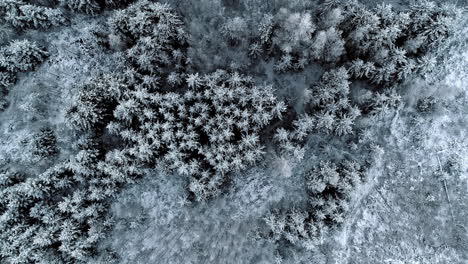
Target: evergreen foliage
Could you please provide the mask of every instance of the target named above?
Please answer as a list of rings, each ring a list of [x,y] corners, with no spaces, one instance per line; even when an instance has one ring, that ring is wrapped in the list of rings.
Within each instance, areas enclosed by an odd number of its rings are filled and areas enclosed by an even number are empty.
[[[26,3],[19,0],[5,0],[0,3],[0,23],[6,23],[19,30],[31,29],[47,29],[51,27],[62,25],[66,23],[66,19],[60,10]]]
[[[112,225],[112,218],[108,211],[114,195],[152,169],[163,170],[154,174],[159,176],[168,172],[181,176],[178,181],[161,180],[160,189],[180,183],[168,197],[162,198],[168,191],[159,193],[154,206],[168,211],[180,202],[179,211],[154,213],[169,231],[199,229],[177,240],[175,236],[158,238],[172,248],[161,259],[177,258],[188,263],[188,257],[179,254],[177,247],[194,251],[211,239],[225,239],[215,229],[227,227],[228,233],[256,228],[230,227],[230,223],[256,223],[255,214],[247,212],[263,202],[260,215],[269,210],[259,234],[279,245],[296,246],[311,252],[322,244],[324,235],[345,223],[353,193],[364,180],[365,173],[359,162],[350,160],[349,156],[367,149],[354,143],[353,132],[356,121],[360,115],[374,116],[402,106],[402,98],[393,87],[417,73],[426,75],[437,65],[440,53],[455,32],[463,13],[452,5],[436,4],[425,0],[414,2],[407,11],[396,11],[389,5],[383,3],[371,9],[354,1],[326,0],[315,13],[305,9],[272,8],[274,15],[263,13],[256,18],[219,10],[220,14],[201,15],[195,18],[182,8],[197,4],[174,1],[185,16],[180,16],[168,5],[149,0],[86,0],[32,1],[0,0],[0,111],[8,106],[5,97],[18,78],[24,78],[13,94],[13,106],[1,114],[2,122],[1,141],[18,145],[1,147],[8,155],[0,155],[0,263],[75,263],[116,262],[111,256],[100,256],[104,250],[98,244]],[[281,159],[281,179],[264,179],[251,174],[249,179],[238,175],[263,159],[268,149],[264,145],[275,128],[274,143],[278,143],[282,158],[291,155],[301,160],[305,155],[307,139],[331,140],[330,144],[347,143],[353,150],[340,150],[306,172],[306,177],[290,177],[296,161]],[[51,95],[63,96],[67,128],[63,128],[61,105],[55,105],[51,115],[39,121],[16,117],[16,109],[31,109],[15,103],[25,93],[46,105]],[[285,81],[303,90],[298,101],[288,105],[277,99],[291,90],[277,91],[270,85],[258,85],[264,78],[281,87],[283,80],[296,78],[298,72],[314,72],[313,62],[325,67],[325,72],[316,83]],[[230,70],[218,69],[197,63],[197,55],[210,42],[225,41],[211,45],[232,53],[230,58],[242,53],[239,60],[229,60],[229,55],[207,53],[200,56],[216,56],[218,61],[225,60]],[[453,153],[443,164],[437,156],[438,169],[435,173],[444,184],[451,176],[460,178],[464,171],[462,154]],[[433,113],[442,101],[434,95],[418,100],[413,113],[418,120]],[[184,210],[191,200],[202,201],[214,198],[226,189],[228,183],[234,183],[233,195],[226,195],[229,206],[224,208],[222,198],[211,203],[193,204],[193,211]],[[195,49],[196,23],[204,23],[216,29]],[[47,160],[36,167],[23,169],[17,160],[32,165],[31,156],[19,153],[24,146],[31,147],[34,160]],[[83,66],[92,77],[83,83],[66,75]],[[282,194],[270,195],[271,191],[288,192],[296,184],[294,197],[302,196],[298,208],[289,206],[293,199]],[[49,52],[34,41],[43,44],[60,35],[62,40],[50,45],[53,58],[47,66],[38,69],[49,57]],[[403,146],[406,142],[394,136],[393,126],[401,121],[397,111],[391,125],[392,139],[383,140]],[[372,89],[359,87],[351,92],[351,80],[370,80]],[[28,87],[50,82],[47,92],[31,93]],[[69,22],[77,23],[59,32],[47,29]],[[219,261],[215,255],[191,253],[186,256],[202,256],[204,260]],[[53,125],[29,136],[28,127],[43,127],[44,123]],[[223,251],[234,244],[215,245],[221,256],[233,255]],[[191,222],[189,212],[210,215]],[[289,203],[279,209],[271,209],[271,204],[280,201]],[[57,80],[73,85],[72,96]],[[85,62],[91,50],[98,58],[93,63]],[[93,19],[92,25],[78,23],[76,18]],[[233,211],[237,213],[219,221],[217,214],[229,214]],[[360,128],[364,138],[372,134],[368,128]],[[75,142],[73,146],[65,146],[62,136]],[[38,70],[40,76],[18,74]],[[464,135],[462,129],[451,128],[457,136]],[[102,13],[105,8],[125,8]],[[77,138],[81,133],[95,138]],[[227,1],[235,3],[248,5],[246,1]],[[445,185],[445,194],[450,205],[449,193]],[[203,238],[206,231],[215,238]],[[226,1],[215,1],[222,7]],[[446,145],[461,144],[455,140]],[[201,1],[207,6],[215,2]],[[85,14],[77,15],[64,9]],[[205,224],[213,220],[214,227]]]
[[[0,111],[4,110],[8,105],[6,98],[10,87],[14,85],[16,81],[16,74],[19,72],[23,72],[35,70],[39,65],[45,61],[48,56],[48,52],[34,42],[26,40],[17,40],[10,42],[6,47],[0,47]]]
[[[110,8],[121,7],[127,4],[133,0],[59,0],[61,5],[73,11],[78,12],[84,13],[90,15],[95,15],[102,11],[103,9],[108,7]]]

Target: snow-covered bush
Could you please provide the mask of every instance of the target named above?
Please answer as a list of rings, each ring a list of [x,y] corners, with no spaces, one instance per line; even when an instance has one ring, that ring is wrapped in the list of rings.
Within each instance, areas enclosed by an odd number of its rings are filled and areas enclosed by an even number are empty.
[[[428,96],[430,97],[423,98],[419,100],[418,101],[416,107],[417,110],[422,113],[429,113],[434,111],[438,102],[437,98],[436,98],[433,96]]]
[[[66,20],[63,14],[60,10],[31,4],[16,0],[7,0],[0,2],[0,22],[4,22],[12,26],[17,29],[22,30],[33,28],[34,29],[44,29],[65,24]]]
[[[203,76],[192,74],[187,79],[189,90],[182,94],[151,92],[142,86],[128,93],[115,109],[114,114],[116,121],[107,125],[110,131],[118,134],[132,145],[130,152],[140,160],[150,163],[162,162],[169,169],[184,175],[190,175],[193,181],[190,185],[191,191],[197,195],[197,199],[203,199],[217,192],[219,186],[225,179],[224,174],[234,170],[240,170],[260,159],[263,153],[259,134],[274,118],[281,117],[286,105],[276,99],[270,86],[256,86],[250,78],[219,70],[213,73]]]
[[[0,71],[0,111],[4,110],[7,107],[8,103],[5,98],[5,97],[8,93],[9,87],[13,85],[15,83],[16,79],[15,74],[8,72],[4,72]]]

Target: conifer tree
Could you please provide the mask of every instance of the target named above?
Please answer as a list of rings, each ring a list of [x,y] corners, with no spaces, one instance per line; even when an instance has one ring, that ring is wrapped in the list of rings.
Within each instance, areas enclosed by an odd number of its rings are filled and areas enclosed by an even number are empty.
[[[40,64],[48,57],[48,53],[42,48],[34,42],[26,40],[16,40],[11,42],[7,46],[0,49],[0,70],[8,71],[13,73],[20,72],[29,71],[33,70]]]
[[[47,29],[51,27],[62,25],[66,23],[66,19],[60,10],[26,3],[22,1],[14,0],[7,0],[0,2],[0,22],[8,23],[10,25],[19,30],[23,30],[31,28],[36,29]]]

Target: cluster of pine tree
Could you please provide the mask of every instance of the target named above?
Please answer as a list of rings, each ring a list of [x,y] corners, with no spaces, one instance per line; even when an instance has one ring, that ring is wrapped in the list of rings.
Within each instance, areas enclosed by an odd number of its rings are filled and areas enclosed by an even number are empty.
[[[267,229],[263,236],[274,241],[279,241],[283,240],[290,244],[312,250],[322,243],[323,234],[329,230],[341,225],[344,221],[349,208],[349,202],[352,194],[355,189],[364,179],[363,170],[360,164],[354,161],[345,160],[337,164],[330,162],[322,162],[307,173],[305,181],[309,196],[307,208],[302,210],[298,209],[292,209],[284,211],[276,211],[269,214],[264,218]]]
[[[111,224],[107,211],[109,200],[121,187],[139,175],[138,169],[133,168],[131,164],[124,164],[116,157],[120,154],[113,153],[106,156],[97,148],[97,144],[87,138],[75,143],[78,151],[76,156],[69,161],[57,164],[35,177],[27,177],[10,169],[4,169],[0,174],[0,238],[2,242],[0,249],[0,261],[7,263],[85,263],[97,254],[95,247]],[[42,136],[35,142],[39,145],[49,147],[36,154],[49,155],[56,151],[51,146],[53,139],[49,131],[42,131]],[[126,173],[119,173],[124,169]]]
[[[219,191],[219,185],[223,184],[225,174],[234,170],[240,170],[260,159],[263,153],[260,143],[260,132],[275,118],[280,118],[287,106],[276,99],[270,86],[256,86],[250,78],[244,77],[237,73],[229,73],[219,70],[201,77],[197,74],[190,74],[186,81],[189,88],[184,94],[152,92],[143,87],[128,93],[115,109],[114,114],[116,121],[109,124],[107,128],[133,144],[129,151],[138,158],[149,163],[163,162],[167,168],[192,177],[190,188],[197,199],[205,199]]]
[[[358,3],[352,2],[343,3],[333,0],[326,3],[322,11],[325,17],[335,17],[338,13],[340,18],[337,27],[342,33],[345,40],[346,60],[353,77],[359,79],[363,78],[377,84],[388,84],[403,80],[413,73],[423,73],[428,70],[434,65],[437,53],[432,52],[453,34],[456,27],[457,22],[461,16],[461,10],[452,5],[444,4],[437,4],[426,0],[414,2],[407,11],[395,12],[389,4],[380,4],[376,8],[370,9]]]
[[[288,10],[283,8],[274,16],[268,14],[264,16],[260,23],[257,40],[253,42],[250,48],[250,54],[255,57],[265,54],[276,58],[275,69],[280,72],[291,71],[289,70],[297,71],[302,70],[313,61],[319,61],[325,63],[334,63],[338,61],[345,52],[344,45],[345,43],[341,36],[341,31],[335,28],[336,23],[330,20],[324,21],[317,21],[309,12],[297,13],[292,13]]]
[[[353,122],[360,114],[359,108],[351,103],[349,97],[350,87],[349,76],[346,69],[342,67],[324,73],[319,82],[312,87],[308,92],[308,103],[306,106],[306,113],[292,123],[292,129],[278,128],[274,138],[280,145],[282,150],[298,158],[302,158],[303,152],[300,147],[309,134],[313,131],[321,131],[325,133],[340,136],[346,135],[352,133],[353,129]]]
[[[434,64],[436,58],[432,52],[452,35],[461,16],[461,11],[453,5],[443,4],[438,4],[428,1],[418,1],[411,5],[408,11],[397,12],[393,10],[391,5],[382,4],[371,9],[355,1],[328,0],[321,5],[318,13],[312,16],[310,12],[293,13],[283,7],[276,15],[266,14],[260,22],[257,32],[258,36],[251,41],[249,53],[254,58],[267,55],[274,57],[276,62],[275,67],[279,72],[301,70],[313,61],[317,61],[327,64],[342,65],[348,67],[353,78],[370,80],[374,84],[386,84],[403,80],[411,74],[427,72]]]
[[[112,197],[124,186],[140,176],[143,168],[162,167],[187,177],[188,191],[194,200],[205,200],[220,193],[231,172],[242,170],[262,159],[264,152],[262,135],[287,109],[286,104],[277,99],[270,85],[257,85],[252,78],[235,71],[218,70],[207,74],[197,73],[187,56],[188,38],[181,18],[167,5],[148,0],[141,0],[113,13],[104,26],[109,32],[99,32],[99,43],[124,56],[118,73],[101,73],[79,87],[66,116],[68,124],[79,133],[93,135],[95,140],[78,140],[75,152],[70,160],[59,163],[36,176],[24,175],[2,163],[0,175],[0,263],[85,263],[98,254],[96,246],[111,223],[107,211]],[[399,105],[400,97],[389,90],[370,94],[357,103],[350,100],[350,78],[365,79],[380,84],[402,80],[412,73],[424,71],[432,60],[429,55],[442,41],[450,36],[460,13],[451,7],[438,5],[425,1],[411,6],[409,12],[394,12],[390,6],[381,5],[374,9],[368,9],[354,2],[348,3],[332,0],[323,5],[317,18],[308,12],[293,13],[283,8],[274,16],[265,14],[258,28],[258,34],[250,39],[249,55],[254,58],[266,55],[274,57],[277,72],[302,70],[314,60],[334,67],[325,72],[319,82],[308,88],[304,115],[276,131],[275,139],[285,153],[303,157],[304,151],[301,147],[312,131],[341,137],[352,133],[355,120],[361,114],[374,114]],[[363,180],[363,169],[355,162],[344,161],[338,164],[324,162],[309,172],[306,179],[308,194],[307,209],[273,213],[265,218],[268,229],[265,235],[276,241],[282,240],[311,249],[320,243],[320,233],[343,222],[352,190]],[[35,70],[48,56],[47,51],[30,40],[15,40],[0,49],[0,110],[7,106],[1,101],[15,81],[17,73]],[[0,1],[0,23],[19,31],[30,29],[46,29],[67,22],[61,10],[14,0]],[[93,15],[108,7],[120,7],[132,1],[100,0],[59,0],[64,8]],[[33,136],[33,156],[46,159],[59,153],[55,131],[46,128]],[[222,33],[234,45],[242,40],[248,26],[243,18],[235,17],[222,26]],[[429,111],[434,103],[429,99],[418,104],[419,111]]]
[[[184,29],[184,25],[179,17],[169,6],[149,1],[139,1],[125,9],[116,11],[108,22],[109,26],[112,31],[112,35],[113,44],[119,46],[123,49],[127,60],[128,70],[126,74],[129,78],[133,78],[138,85],[144,85],[151,88],[162,87],[173,87],[182,84],[184,70],[186,65],[186,61],[187,35]]]

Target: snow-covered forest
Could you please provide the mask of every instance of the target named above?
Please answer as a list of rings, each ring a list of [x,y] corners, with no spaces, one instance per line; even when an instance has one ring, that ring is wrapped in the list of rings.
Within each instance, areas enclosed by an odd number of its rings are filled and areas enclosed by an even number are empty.
[[[321,0],[0,0],[0,264],[116,263],[151,264],[468,264],[468,18],[466,1],[406,0],[393,1]]]

